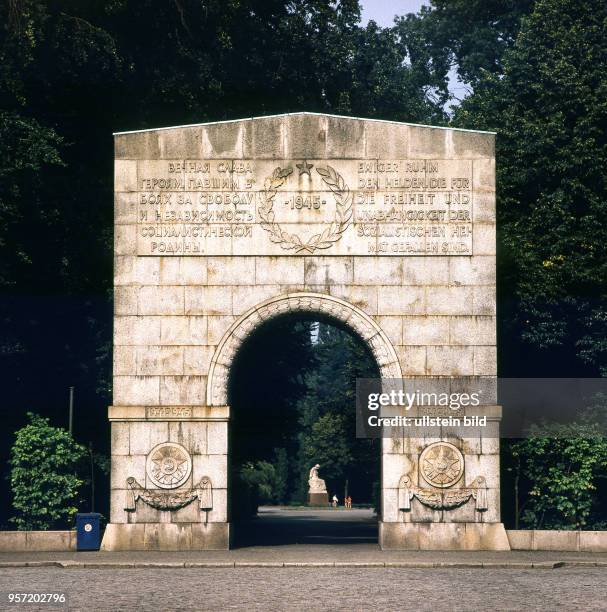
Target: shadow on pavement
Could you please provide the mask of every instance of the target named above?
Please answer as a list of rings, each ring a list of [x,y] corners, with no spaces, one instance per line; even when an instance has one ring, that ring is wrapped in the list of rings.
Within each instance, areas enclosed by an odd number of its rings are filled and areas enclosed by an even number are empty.
[[[372,544],[378,542],[378,530],[377,517],[371,509],[305,509],[297,510],[274,507],[261,507],[257,516],[253,519],[234,523],[234,546],[238,548],[254,546],[270,546],[300,544]]]

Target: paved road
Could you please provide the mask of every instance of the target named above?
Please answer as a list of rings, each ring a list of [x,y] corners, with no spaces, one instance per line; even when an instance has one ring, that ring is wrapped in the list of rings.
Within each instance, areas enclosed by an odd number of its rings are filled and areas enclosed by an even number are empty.
[[[260,507],[258,516],[250,521],[233,525],[237,547],[290,545],[295,544],[351,544],[378,543],[378,529],[377,518],[372,510],[360,509],[300,509],[294,510],[275,507]]]
[[[49,568],[0,570],[0,592],[15,591],[62,591],[68,595],[70,610],[104,611],[109,610],[149,611],[196,610],[290,610],[386,610],[459,610],[479,612],[485,610],[605,610],[607,606],[607,570],[598,568],[578,568],[551,570],[511,570],[335,568],[324,569],[292,568],[183,569],[71,570]],[[0,610],[28,610],[53,608],[7,607],[5,600],[0,605]]]

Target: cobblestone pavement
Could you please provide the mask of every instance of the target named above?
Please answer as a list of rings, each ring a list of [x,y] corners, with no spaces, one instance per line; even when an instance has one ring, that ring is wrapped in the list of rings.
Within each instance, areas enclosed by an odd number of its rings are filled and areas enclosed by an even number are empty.
[[[133,611],[214,610],[396,610],[409,609],[438,611],[445,610],[554,610],[561,609],[607,610],[607,568],[565,568],[554,570],[399,569],[361,568],[275,568],[82,570],[82,569],[29,568],[0,570],[1,610],[50,610],[58,608],[27,606],[8,606],[6,592],[63,592],[67,594],[70,610],[104,611],[125,610]]]

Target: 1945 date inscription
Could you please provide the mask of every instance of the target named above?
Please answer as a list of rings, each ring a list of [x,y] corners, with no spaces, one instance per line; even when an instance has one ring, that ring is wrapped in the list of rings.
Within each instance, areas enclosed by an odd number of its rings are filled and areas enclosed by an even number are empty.
[[[137,254],[142,255],[307,255],[320,253],[334,255],[472,255],[473,217],[472,160],[325,160],[292,159],[288,160],[187,160],[137,162]]]

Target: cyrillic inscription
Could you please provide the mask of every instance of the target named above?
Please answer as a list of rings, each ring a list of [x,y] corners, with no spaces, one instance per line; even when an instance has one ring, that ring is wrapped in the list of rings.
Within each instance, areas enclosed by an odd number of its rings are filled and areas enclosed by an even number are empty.
[[[308,255],[316,253],[335,255],[472,255],[473,215],[472,160],[306,160],[186,160],[138,162],[137,221],[137,254],[142,255]]]

